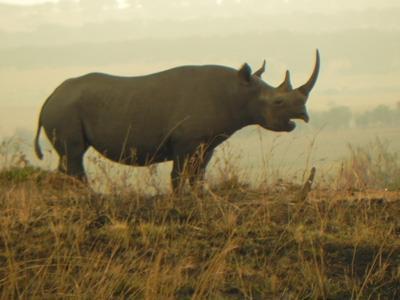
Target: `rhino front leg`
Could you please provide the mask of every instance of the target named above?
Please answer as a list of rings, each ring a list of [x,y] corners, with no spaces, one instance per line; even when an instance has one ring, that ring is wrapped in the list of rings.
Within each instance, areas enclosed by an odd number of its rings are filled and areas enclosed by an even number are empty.
[[[191,169],[189,180],[191,186],[194,187],[198,184],[200,183],[200,184],[204,182],[205,172],[207,166],[212,157],[214,151],[212,148],[211,150],[207,149],[206,151],[199,150],[201,152],[195,155],[191,166],[192,171]]]
[[[183,155],[179,156],[176,156],[173,161],[173,168],[171,174],[171,181],[174,194],[175,193],[180,193],[185,183],[187,178],[185,175],[185,167],[187,163],[187,156]]]
[[[201,147],[201,143],[195,142],[190,142],[184,141],[186,142],[179,142],[174,144],[173,151],[173,168],[171,174],[171,180],[173,191],[176,193],[180,193],[182,190],[188,178],[190,178],[191,169],[190,166],[190,161],[192,157],[196,154]]]
[[[204,144],[192,148],[197,150],[177,153],[173,161],[173,168],[171,174],[171,179],[172,185],[174,192],[180,192],[186,183],[187,179],[189,179],[190,184],[193,188],[198,183],[203,181],[207,165],[211,159],[214,152],[213,149],[209,148]]]

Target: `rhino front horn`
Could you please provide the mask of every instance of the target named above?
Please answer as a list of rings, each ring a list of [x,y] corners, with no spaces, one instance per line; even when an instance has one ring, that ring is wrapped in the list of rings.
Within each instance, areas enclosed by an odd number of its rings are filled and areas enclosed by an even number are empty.
[[[307,83],[298,88],[299,91],[306,96],[308,96],[315,84],[317,80],[319,72],[320,66],[320,57],[318,49],[316,51],[316,60],[314,69],[312,74],[310,78]]]

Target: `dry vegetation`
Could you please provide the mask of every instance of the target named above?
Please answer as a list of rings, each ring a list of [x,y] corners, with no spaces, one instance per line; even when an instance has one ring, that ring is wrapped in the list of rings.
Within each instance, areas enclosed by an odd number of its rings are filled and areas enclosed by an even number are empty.
[[[2,299],[61,299],[65,298],[80,299],[280,299],[394,299],[400,297],[400,198],[399,167],[397,158],[380,143],[376,148],[361,149],[351,148],[351,156],[344,162],[337,178],[326,182],[318,181],[308,194],[309,186],[279,181],[252,189],[231,174],[204,193],[192,191],[178,197],[167,193],[150,196],[127,189],[107,194],[98,194],[69,178],[32,167],[20,156],[6,156],[7,150],[2,153],[3,167],[0,173],[0,294]]]

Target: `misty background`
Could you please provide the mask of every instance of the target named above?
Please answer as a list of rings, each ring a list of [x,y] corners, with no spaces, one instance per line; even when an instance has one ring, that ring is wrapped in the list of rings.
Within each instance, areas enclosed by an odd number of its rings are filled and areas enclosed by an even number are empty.
[[[313,67],[316,47],[320,50],[322,62],[319,80],[311,95],[308,105],[311,119],[310,125],[301,125],[295,133],[281,134],[250,128],[238,133],[232,143],[249,157],[255,157],[254,148],[261,157],[267,152],[264,147],[270,147],[278,139],[284,150],[279,153],[296,153],[286,165],[293,166],[292,162],[301,160],[303,166],[312,141],[316,139],[316,150],[311,159],[313,164],[323,161],[333,161],[343,154],[348,142],[364,144],[376,137],[387,139],[400,148],[395,141],[399,138],[400,100],[400,3],[396,0],[379,1],[375,0],[189,0],[170,1],[158,0],[61,0],[57,1],[23,0],[0,0],[0,137],[15,135],[23,137],[29,150],[40,107],[51,92],[65,79],[96,71],[130,76],[147,74],[183,64],[221,64],[239,68],[246,61],[256,70],[266,58],[267,69],[263,76],[264,80],[273,85],[278,85],[283,80],[286,69],[291,70],[293,86],[302,85],[309,77]],[[252,145],[262,137],[262,147]],[[252,139],[250,142],[243,143],[243,139]],[[260,161],[253,160],[256,166]]]

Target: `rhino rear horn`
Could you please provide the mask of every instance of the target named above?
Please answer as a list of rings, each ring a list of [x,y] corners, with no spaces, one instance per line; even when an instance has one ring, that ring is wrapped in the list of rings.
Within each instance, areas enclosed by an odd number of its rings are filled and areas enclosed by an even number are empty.
[[[287,92],[292,90],[293,89],[292,86],[290,76],[290,72],[287,70],[286,72],[284,81],[278,86],[278,89],[284,92]]]
[[[265,72],[266,60],[264,60],[262,65],[260,69],[256,71],[253,75],[257,77],[261,78],[262,74]]]
[[[303,95],[308,96],[315,84],[318,78],[319,71],[320,67],[320,58],[319,51],[317,48],[316,53],[316,60],[313,72],[310,78],[307,83],[306,83],[297,89],[303,94]]]

